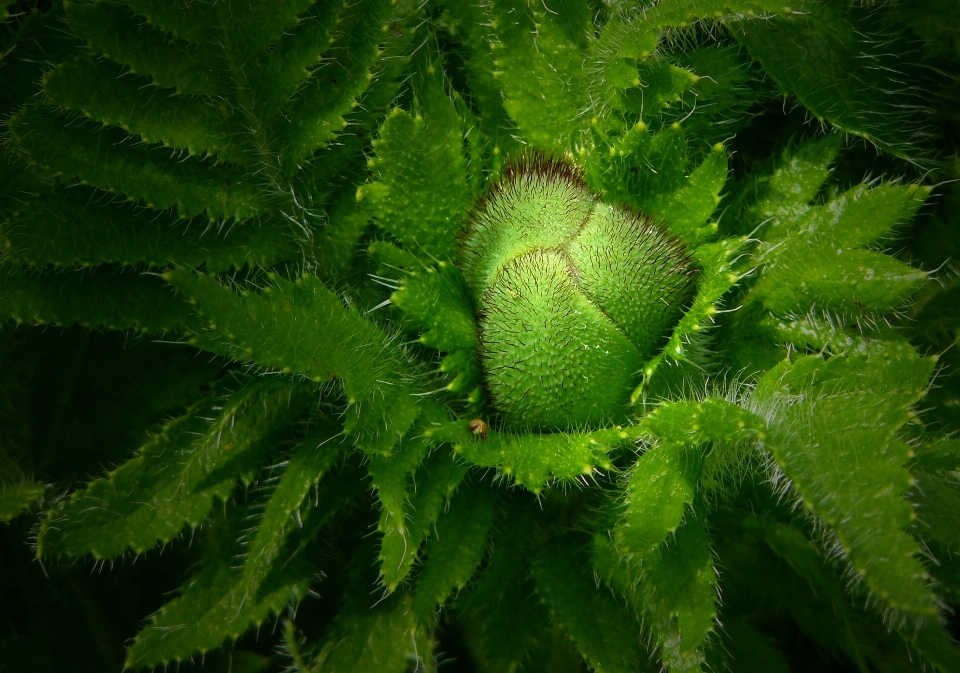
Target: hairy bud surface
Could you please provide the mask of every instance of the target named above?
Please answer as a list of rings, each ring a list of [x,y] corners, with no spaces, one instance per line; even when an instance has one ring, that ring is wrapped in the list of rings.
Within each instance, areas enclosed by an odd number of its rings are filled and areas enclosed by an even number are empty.
[[[491,399],[507,426],[547,430],[596,425],[626,417],[629,396],[643,363],[656,353],[693,293],[695,269],[681,244],[649,219],[629,209],[606,204],[588,187],[577,169],[553,158],[529,157],[510,167],[503,179],[477,204],[463,248],[463,269],[478,308],[481,333],[481,358]]]

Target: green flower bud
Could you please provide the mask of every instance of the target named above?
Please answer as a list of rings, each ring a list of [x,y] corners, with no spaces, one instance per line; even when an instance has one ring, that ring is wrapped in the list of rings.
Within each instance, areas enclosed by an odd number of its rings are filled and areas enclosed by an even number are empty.
[[[588,187],[578,169],[556,160],[532,156],[509,168],[503,180],[488,193],[476,208],[463,248],[463,269],[479,310],[481,360],[490,397],[506,425],[547,430],[620,421],[627,416],[629,397],[644,363],[659,350],[693,293],[695,271],[681,244],[646,217],[622,207],[607,205]]]

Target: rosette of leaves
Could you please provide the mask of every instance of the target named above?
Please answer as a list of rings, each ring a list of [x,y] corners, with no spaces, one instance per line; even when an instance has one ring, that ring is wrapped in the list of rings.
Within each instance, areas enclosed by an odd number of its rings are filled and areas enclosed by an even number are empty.
[[[4,272],[0,308],[11,322],[147,332],[172,349],[215,357],[196,391],[169,392],[141,427],[150,437],[103,476],[53,497],[38,478],[4,485],[0,506],[4,520],[39,509],[34,552],[51,569],[70,559],[118,562],[166,551],[186,556],[179,591],[130,633],[123,666],[139,670],[188,661],[256,670],[432,671],[447,650],[485,670],[787,671],[798,662],[840,660],[862,671],[958,670],[960,655],[946,625],[947,606],[956,600],[956,440],[925,424],[917,406],[932,384],[937,356],[919,352],[896,322],[930,291],[930,273],[890,254],[892,237],[924,206],[932,187],[909,181],[848,182],[838,167],[848,133],[916,162],[933,161],[915,132],[900,143],[883,115],[861,115],[839,70],[785,66],[770,49],[791,26],[833,58],[886,57],[869,39],[872,18],[829,2],[790,8],[763,2],[662,2],[642,7],[538,2],[399,4],[370,0],[357,3],[99,1],[59,5],[42,17],[73,37],[8,122],[14,187],[3,191]],[[759,167],[730,178],[731,140],[775,94],[774,85],[838,129],[784,142]],[[531,379],[497,380],[497,333],[536,288],[548,289],[535,317],[580,314],[573,322],[521,318],[518,344],[541,360]],[[587,345],[614,344],[602,358],[556,348],[572,332]],[[4,660],[32,662],[35,641],[7,638]],[[878,66],[856,84],[874,92],[891,72]],[[545,372],[554,382],[530,393]]]

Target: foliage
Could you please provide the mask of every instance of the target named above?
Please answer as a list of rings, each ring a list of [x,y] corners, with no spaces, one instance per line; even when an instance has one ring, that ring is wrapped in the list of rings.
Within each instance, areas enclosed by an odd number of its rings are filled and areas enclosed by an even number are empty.
[[[447,661],[477,671],[960,671],[955,609],[960,606],[960,348],[958,133],[959,14],[950,2],[745,1],[411,0],[23,0],[7,6],[0,32],[0,81],[4,147],[0,173],[0,668],[10,670],[384,671],[435,670]]]

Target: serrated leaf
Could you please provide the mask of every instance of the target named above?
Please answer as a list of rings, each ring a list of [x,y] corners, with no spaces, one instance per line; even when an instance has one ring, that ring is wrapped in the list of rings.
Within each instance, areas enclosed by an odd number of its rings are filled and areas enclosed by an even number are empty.
[[[420,64],[422,84],[417,88],[413,114],[395,107],[382,125],[374,145],[377,157],[371,161],[374,180],[357,191],[357,198],[367,204],[378,226],[397,238],[409,251],[442,260],[452,260],[455,255],[463,219],[473,199],[468,179],[463,137],[468,131],[447,92],[439,59]]]
[[[332,424],[324,424],[301,441],[283,472],[281,479],[266,504],[255,535],[247,550],[244,565],[244,580],[250,589],[256,589],[266,576],[281,550],[288,534],[294,525],[303,525],[300,511],[305,499],[336,462],[343,450],[341,438],[337,437],[340,429]],[[328,508],[322,515],[327,518],[333,513]]]
[[[740,279],[740,275],[733,269],[733,263],[748,239],[744,237],[723,239],[715,243],[701,245],[693,251],[701,271],[697,291],[692,304],[674,328],[663,350],[645,364],[643,371],[643,381],[631,395],[631,405],[646,400],[651,388],[651,381],[655,384],[662,378],[669,380],[668,376],[658,373],[665,362],[670,364],[687,362],[695,350],[689,346],[713,324],[719,311],[718,306],[723,298]]]
[[[639,635],[640,623],[610,595],[598,587],[591,577],[583,572],[584,564],[575,553],[579,539],[559,539],[544,548],[533,560],[532,569],[538,593],[549,608],[554,619],[568,634],[577,646],[584,658],[595,670],[627,673],[637,670],[640,659]]]
[[[615,537],[618,548],[632,557],[640,559],[655,549],[681,524],[687,504],[693,501],[701,467],[701,458],[681,443],[664,442],[649,450],[640,458],[634,467],[625,491],[624,513],[615,530]]]
[[[167,276],[173,284],[196,303],[198,311],[231,354],[238,359],[302,374],[318,382],[334,379],[342,380],[349,407],[344,430],[355,437],[360,447],[372,453],[388,453],[417,417],[419,410],[413,391],[412,375],[402,352],[383,331],[353,308],[348,308],[314,276],[305,275],[292,282],[275,277],[262,293],[249,292],[243,297],[209,277],[178,269]]]
[[[184,583],[178,596],[164,605],[137,635],[127,653],[125,668],[139,669],[188,660],[196,654],[204,654],[218,647],[226,640],[235,640],[252,627],[258,626],[271,616],[279,614],[290,604],[306,595],[314,572],[310,564],[287,561],[283,571],[264,596],[256,597],[248,593],[243,571],[233,567],[232,558],[236,551],[236,538],[240,512],[233,510],[234,521],[218,521],[206,543],[200,570]]]
[[[694,245],[702,242],[714,233],[715,227],[702,228],[720,202],[720,193],[724,186],[727,176],[727,160],[726,151],[722,144],[717,144],[702,162],[687,177],[686,184],[678,189],[664,196],[652,209],[651,213],[663,218],[671,231],[687,244]]]
[[[66,2],[66,17],[73,31],[88,42],[92,49],[126,66],[134,73],[151,76],[157,86],[174,88],[181,94],[215,96],[230,91],[224,65],[214,52],[197,44],[173,38],[155,27],[147,24],[124,4],[102,0],[96,2]]]
[[[431,428],[424,433],[431,441],[452,443],[456,454],[471,464],[483,467],[495,467],[503,474],[512,478],[514,482],[538,494],[550,478],[565,481],[592,474],[596,468],[609,469],[613,466],[606,454],[616,446],[635,437],[634,429],[617,427],[588,433],[510,433],[488,430],[484,433],[475,422],[459,421]]]
[[[410,488],[409,505],[402,508],[403,520],[384,515],[381,519],[382,540],[380,554],[382,580],[387,590],[393,592],[410,572],[417,557],[421,545],[443,510],[446,503],[463,480],[469,466],[455,460],[448,452],[440,450],[429,457],[416,472],[415,488]]]
[[[709,442],[731,444],[748,440],[762,431],[764,423],[749,411],[719,398],[709,398],[700,403],[688,402],[664,403],[645,417],[636,432],[657,442],[639,458],[633,469],[626,487],[621,518],[614,530],[614,538],[621,553],[637,563],[655,549],[680,526],[687,506],[693,503],[704,459],[703,452],[696,448]]]
[[[487,485],[477,482],[461,487],[450,502],[449,509],[438,517],[434,534],[428,538],[426,546],[426,562],[418,578],[412,606],[413,613],[421,623],[429,621],[437,605],[443,605],[454,590],[460,589],[470,580],[486,551],[488,534],[494,519],[496,494]]]
[[[111,204],[99,202],[102,195],[89,188],[75,186],[46,192],[23,205],[16,214],[0,224],[0,234],[8,256],[15,261],[33,266],[89,266],[111,263],[130,265],[144,263],[160,268],[174,262],[195,267],[203,265],[212,274],[248,264],[269,267],[282,260],[300,257],[300,246],[291,235],[288,224],[271,218],[229,228],[209,227],[207,222],[187,221],[123,203]]]
[[[668,671],[701,671],[704,660],[703,646],[714,627],[717,610],[717,574],[714,569],[709,537],[701,520],[690,520],[678,529],[675,539],[663,546],[647,565],[641,588],[644,610],[651,632],[657,643],[661,660]]]
[[[507,0],[490,6],[495,37],[492,47],[496,81],[503,92],[505,109],[525,140],[538,147],[561,152],[569,148],[577,132],[581,115],[587,107],[583,78],[585,58],[580,48],[590,29],[589,10],[585,2],[573,2],[569,11],[559,14],[542,5],[524,0]]]
[[[837,248],[826,243],[804,245],[800,243],[779,253],[775,261],[765,268],[763,275],[752,290],[752,295],[771,311],[782,315],[804,311],[813,305],[854,313],[884,313],[899,307],[926,281],[927,273],[885,254],[867,250]]]
[[[68,273],[38,272],[17,273],[10,269],[0,275],[0,315],[4,319],[30,323],[68,326],[76,323],[85,327],[100,327],[123,330],[132,328],[142,332],[163,333],[195,326],[196,320],[187,304],[166,288],[159,278],[103,266],[97,269]]]
[[[171,422],[133,458],[103,477],[75,491],[43,519],[37,542],[37,556],[54,555],[81,556],[89,553],[96,559],[119,557],[128,549],[138,554],[171,540],[186,526],[196,527],[206,519],[215,501],[228,499],[239,480],[249,483],[254,477],[266,452],[274,448],[302,412],[310,397],[301,390],[270,379],[251,383],[224,399],[216,398],[198,404],[185,415]]]
[[[909,407],[919,399],[932,372],[933,362],[919,357],[909,344],[877,342],[861,353],[833,357],[826,361],[818,355],[783,363],[766,374],[755,393],[757,403],[777,412],[764,441],[810,511],[824,519],[834,530],[852,566],[883,603],[912,617],[936,616],[932,595],[926,583],[927,574],[918,559],[919,546],[904,530],[912,521],[911,509],[904,496],[910,486],[910,474],[903,466],[909,458],[909,447],[895,437],[895,432],[908,420]]]
[[[830,168],[842,146],[843,138],[841,134],[834,133],[818,139],[809,140],[798,147],[783,153],[772,173],[750,177],[740,189],[733,207],[728,213],[731,218],[735,216],[738,221],[727,223],[730,228],[740,233],[746,234],[763,225],[762,235],[765,241],[773,242],[780,239],[791,224],[805,215],[810,209],[810,204],[830,174]]]
[[[148,81],[125,74],[119,65],[107,61],[81,57],[62,64],[44,76],[44,89],[49,99],[69,109],[82,112],[88,117],[108,125],[117,126],[140,137],[145,143],[161,143],[168,147],[185,149],[192,155],[215,155],[225,162],[246,163],[254,156],[244,144],[245,129],[237,124],[228,105],[208,98],[173,96],[171,91],[150,85]]]
[[[43,495],[46,489],[44,484],[32,482],[18,482],[0,487],[0,522],[8,522],[21,514]]]
[[[392,5],[388,0],[363,0],[351,8],[350,16],[341,20],[335,37],[328,51],[333,58],[315,73],[298,92],[289,105],[282,129],[282,145],[285,153],[285,160],[291,167],[300,164],[316,150],[326,146],[347,124],[343,117],[356,106],[358,97],[367,89],[373,79],[372,68],[380,55],[378,46],[385,38]]]
[[[788,12],[764,22],[752,21],[738,23],[732,32],[784,91],[792,93],[817,117],[828,120],[842,131],[867,138],[892,154],[915,161],[923,159],[928,112],[922,82],[930,77],[919,64],[920,56],[911,49],[908,38],[880,22],[868,9],[832,3],[817,2],[805,5],[803,12]]]
[[[9,121],[12,138],[37,163],[67,177],[77,177],[90,184],[121,193],[131,200],[142,199],[148,207],[162,209],[176,207],[180,216],[189,218],[204,211],[210,219],[250,217],[272,209],[271,199],[253,177],[234,167],[181,161],[160,148],[132,145],[127,134],[115,128],[98,128],[91,122],[38,105],[23,109]]]
[[[471,309],[472,301],[460,269],[447,262],[442,262],[410,273],[402,277],[399,289],[391,295],[391,301],[416,323],[422,331],[420,341],[428,346],[451,354],[442,361],[440,369],[454,378],[446,387],[453,392],[470,394],[472,402],[478,401],[481,376],[476,355],[478,342],[476,318]]]
[[[360,606],[343,610],[339,613],[330,633],[315,660],[312,668],[337,673],[403,673],[407,668],[408,650],[412,655],[416,626],[411,616],[409,595],[398,593],[380,602],[374,607]]]

